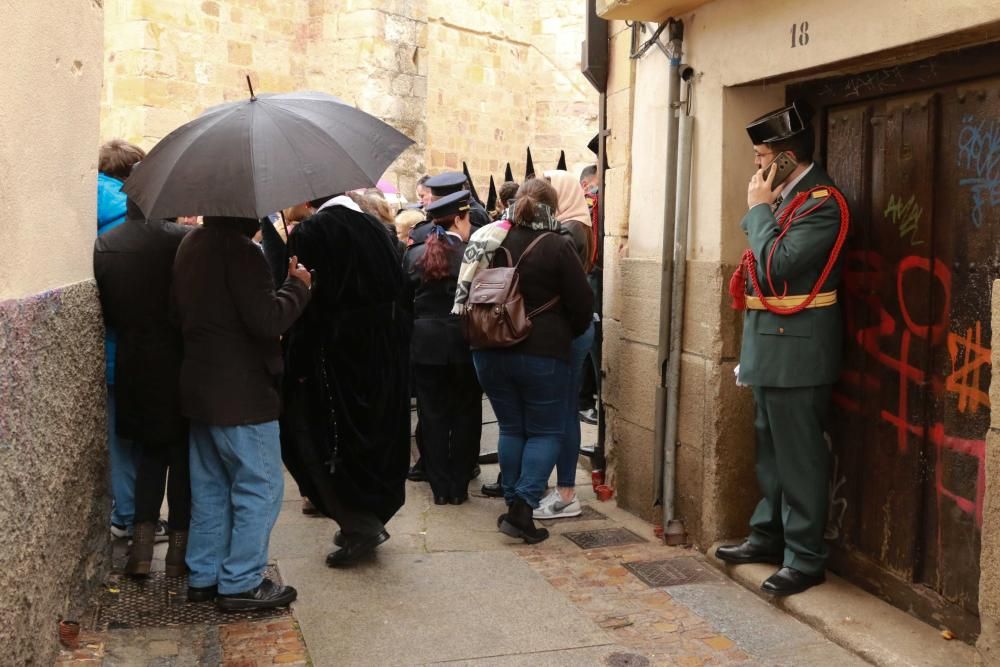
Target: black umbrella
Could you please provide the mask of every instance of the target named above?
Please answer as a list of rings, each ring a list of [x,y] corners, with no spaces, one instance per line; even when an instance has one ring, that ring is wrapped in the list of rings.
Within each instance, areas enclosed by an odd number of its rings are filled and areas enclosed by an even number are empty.
[[[337,193],[374,185],[385,170],[413,141],[384,122],[329,95],[317,92],[306,92],[253,96],[248,100],[213,107],[194,120],[178,128],[162,139],[133,171],[123,189],[149,219],[193,215],[259,218],[292,205]]]

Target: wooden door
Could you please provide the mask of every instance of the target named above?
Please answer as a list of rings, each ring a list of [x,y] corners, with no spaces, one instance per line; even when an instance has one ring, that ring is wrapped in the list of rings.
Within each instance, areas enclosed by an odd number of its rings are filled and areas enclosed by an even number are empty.
[[[851,203],[853,228],[846,252],[843,290],[846,347],[844,370],[836,392],[831,444],[834,457],[828,537],[833,543],[833,569],[937,626],[947,627],[968,641],[978,634],[978,583],[985,473],[985,437],[989,424],[991,285],[1000,273],[1000,77],[960,63],[970,54],[951,54],[903,67],[807,84],[791,91],[819,105],[826,168]],[[990,63],[1000,63],[1000,49],[992,45],[980,48],[992,54]]]

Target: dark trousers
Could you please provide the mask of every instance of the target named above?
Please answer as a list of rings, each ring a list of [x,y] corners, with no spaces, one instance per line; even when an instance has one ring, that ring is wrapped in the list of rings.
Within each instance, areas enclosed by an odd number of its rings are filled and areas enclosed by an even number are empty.
[[[421,454],[426,475],[435,496],[466,497],[471,473],[478,460],[482,427],[482,392],[472,363],[445,365],[413,364],[413,372],[416,386],[422,445]]]
[[[165,490],[166,490],[169,509],[168,527],[172,530],[188,530],[191,513],[191,497],[188,441],[186,439],[174,443],[149,445],[137,444],[138,460],[136,472],[135,503],[135,522],[154,522],[158,520]]]
[[[828,492],[830,453],[824,434],[826,427],[833,386],[825,386],[789,388],[755,387],[753,391],[756,404],[755,426],[757,437],[756,469],[762,497],[751,518],[751,544],[776,552],[784,549],[784,565],[808,574],[817,575],[823,572],[828,554],[824,534],[828,511]]]

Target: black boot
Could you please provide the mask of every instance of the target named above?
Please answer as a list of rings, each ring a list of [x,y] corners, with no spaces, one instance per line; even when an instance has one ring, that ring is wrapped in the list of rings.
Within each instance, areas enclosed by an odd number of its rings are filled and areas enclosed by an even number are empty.
[[[487,497],[496,498],[503,497],[502,478],[502,474],[498,474],[497,481],[493,484],[484,484],[481,489],[482,494]]]
[[[528,544],[534,544],[543,541],[550,536],[546,529],[536,527],[532,517],[533,510],[529,504],[518,496],[511,506],[506,518],[502,519],[499,527],[500,531],[509,536],[522,539]]]

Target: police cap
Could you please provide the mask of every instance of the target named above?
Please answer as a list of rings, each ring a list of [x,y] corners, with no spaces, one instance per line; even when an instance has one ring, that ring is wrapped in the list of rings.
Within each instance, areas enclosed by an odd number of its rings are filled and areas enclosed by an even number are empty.
[[[451,194],[463,189],[466,183],[466,177],[462,172],[450,171],[439,174],[428,179],[424,185],[430,189],[433,196],[438,197]]]
[[[754,145],[773,143],[787,140],[810,128],[809,124],[812,117],[812,111],[807,104],[801,101],[795,101],[792,105],[770,112],[756,119],[747,125],[746,129],[751,140]]]
[[[461,216],[470,210],[470,192],[466,190],[462,190],[443,197],[427,205],[426,210],[427,214],[433,219],[438,219],[453,216]]]

